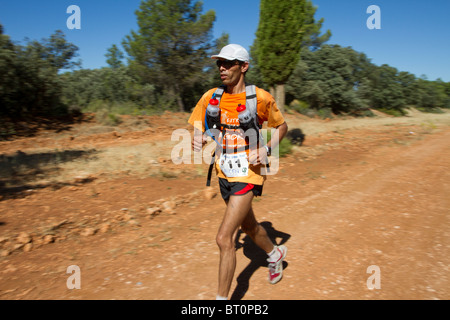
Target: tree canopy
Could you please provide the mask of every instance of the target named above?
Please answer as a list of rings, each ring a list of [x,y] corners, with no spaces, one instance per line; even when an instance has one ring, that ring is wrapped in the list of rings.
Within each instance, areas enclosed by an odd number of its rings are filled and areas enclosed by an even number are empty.
[[[380,66],[373,64],[364,53],[360,53],[349,47],[344,48],[338,45],[323,45],[315,51],[306,50],[302,51],[302,57],[287,84],[287,92],[290,101],[295,99],[305,102],[308,108],[316,110],[327,110],[335,114],[343,114],[366,115],[369,108],[377,109],[393,115],[403,115],[405,108],[414,106],[424,111],[432,111],[432,109],[450,107],[448,91],[445,91],[449,84],[442,81],[429,81],[418,78],[407,72],[400,72],[395,68],[385,64]]]
[[[305,14],[305,0],[291,0],[281,1],[261,0],[260,5],[260,13],[259,24],[253,50],[255,59],[264,82],[270,86],[280,90],[275,97],[280,108],[284,108],[284,85],[291,75],[300,58],[300,51],[304,33],[303,26]]]
[[[72,68],[80,64],[73,60],[77,55],[78,48],[67,41],[62,31],[58,30],[47,39],[39,41],[30,41],[24,46],[13,43],[8,36],[3,34],[3,27],[0,25],[0,72],[2,76],[0,80],[0,115],[16,118],[40,115],[63,114],[67,111],[61,100],[61,85],[58,72],[63,69]]]
[[[0,26],[0,139],[3,131],[4,119],[32,119],[36,117],[65,115],[72,111],[91,112],[104,111],[123,114],[146,114],[171,110],[188,111],[194,106],[203,93],[221,83],[214,62],[210,57],[229,42],[229,35],[225,33],[217,39],[213,39],[212,30],[215,19],[214,11],[203,12],[201,1],[183,0],[143,0],[136,14],[139,29],[131,32],[122,42],[122,47],[112,44],[104,54],[107,67],[90,70],[80,69],[81,65],[76,59],[78,54],[78,46],[67,41],[63,31],[57,30],[47,38],[40,40],[25,40],[23,45],[13,42]],[[267,90],[274,86],[286,89],[286,102],[295,110],[309,114],[329,115],[336,114],[369,115],[372,108],[395,115],[402,115],[408,107],[413,106],[422,111],[438,112],[442,108],[450,108],[450,83],[441,80],[431,81],[388,65],[379,66],[372,63],[365,54],[348,47],[325,44],[330,40],[331,30],[322,32],[323,19],[315,19],[316,8],[310,0],[274,2],[262,0],[260,24],[254,44],[251,49],[251,67],[247,75],[247,80]],[[275,97],[285,97],[277,90]],[[284,101],[279,103],[280,108],[284,106]]]
[[[142,2],[139,9],[136,13],[139,30],[133,32],[123,41],[123,45],[129,57],[130,66],[144,82],[148,82],[158,84],[169,98],[168,104],[172,98],[176,103],[181,112],[186,108],[183,99],[183,93],[192,89],[198,81],[202,80],[202,74],[209,52],[212,47],[212,29],[216,14],[212,10],[202,15],[202,3],[198,1],[193,3],[189,0],[147,0]]]

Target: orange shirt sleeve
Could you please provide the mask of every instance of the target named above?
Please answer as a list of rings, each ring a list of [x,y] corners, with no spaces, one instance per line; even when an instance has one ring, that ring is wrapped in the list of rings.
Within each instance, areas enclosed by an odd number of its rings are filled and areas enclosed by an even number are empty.
[[[271,94],[263,89],[257,88],[258,110],[258,114],[262,121],[267,121],[268,128],[269,127],[275,128],[283,124],[285,120],[275,101],[275,100]]]
[[[188,122],[196,128],[204,132],[205,128],[204,123],[206,110],[208,106],[209,102],[212,97],[213,93],[217,90],[216,89],[212,89],[210,90],[204,94],[195,107],[188,121]],[[201,121],[201,125],[200,127],[200,123]]]

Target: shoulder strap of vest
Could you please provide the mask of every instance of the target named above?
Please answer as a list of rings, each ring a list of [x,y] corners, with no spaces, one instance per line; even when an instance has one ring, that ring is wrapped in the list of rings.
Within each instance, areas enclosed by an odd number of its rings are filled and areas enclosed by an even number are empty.
[[[246,106],[251,113],[255,115],[257,115],[257,103],[256,86],[254,85],[246,85]]]
[[[257,115],[257,103],[256,86],[254,85],[246,85],[246,106],[250,111],[252,114]],[[219,105],[220,107],[220,102],[223,95],[225,91],[226,86],[224,85],[220,85],[216,90],[213,96],[214,97],[219,101]]]
[[[225,85],[222,85],[218,87],[213,95],[213,98],[216,98],[219,102],[219,106],[220,104],[220,102],[223,95],[226,87]]]

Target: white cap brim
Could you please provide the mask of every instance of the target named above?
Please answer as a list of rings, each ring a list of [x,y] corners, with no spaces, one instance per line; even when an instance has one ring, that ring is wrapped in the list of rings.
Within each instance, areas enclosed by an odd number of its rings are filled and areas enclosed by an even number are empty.
[[[218,59],[233,60],[237,60],[233,57],[224,55],[214,55],[210,58],[214,59]]]
[[[222,48],[221,52],[217,55],[214,55],[210,57],[213,59],[224,59],[229,60],[231,61],[236,60],[244,62],[249,62],[250,59],[247,50],[241,46],[236,44],[231,44]]]

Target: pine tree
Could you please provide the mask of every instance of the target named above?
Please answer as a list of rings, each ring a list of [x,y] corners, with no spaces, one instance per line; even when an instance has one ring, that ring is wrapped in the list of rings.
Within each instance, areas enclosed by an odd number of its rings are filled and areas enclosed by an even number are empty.
[[[164,93],[167,103],[175,101],[180,111],[184,110],[183,92],[189,92],[201,78],[203,69],[206,65],[212,44],[212,29],[216,14],[212,10],[202,14],[202,2],[198,1],[194,2],[190,0],[143,0],[136,14],[139,30],[126,37],[123,43],[125,49],[130,58],[130,66],[135,74],[139,76],[143,83],[150,83],[160,87]]]
[[[271,93],[274,94],[279,108],[283,110],[285,102],[285,93],[284,86],[295,68],[300,58],[300,53],[304,32],[303,26],[305,18],[305,0],[287,0],[281,1],[265,0],[261,0],[260,7],[260,19],[253,50],[256,54],[255,58],[264,81],[271,87]]]
[[[321,47],[323,44],[329,40],[332,34],[330,30],[327,30],[324,34],[320,35],[322,27],[324,21],[324,17],[316,21],[315,16],[317,10],[317,6],[314,6],[311,0],[306,0],[305,7],[305,18],[303,26],[304,34],[303,38],[302,49],[307,48],[314,51]]]
[[[124,57],[123,52],[114,44],[106,51],[108,52],[104,55],[107,59],[106,61],[111,68],[113,69],[117,69],[123,66],[122,60]]]

